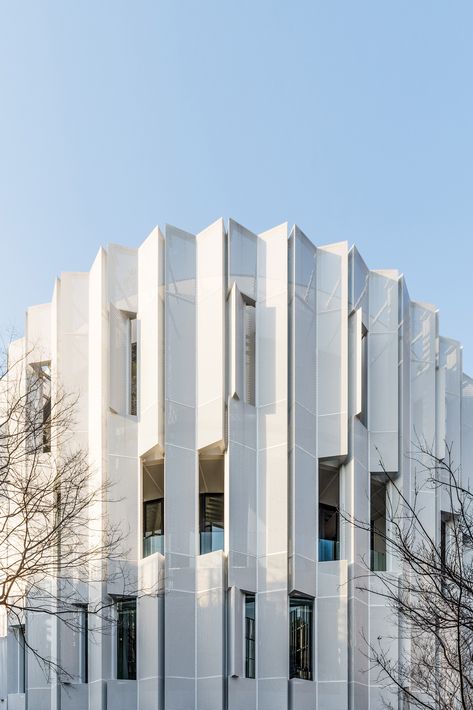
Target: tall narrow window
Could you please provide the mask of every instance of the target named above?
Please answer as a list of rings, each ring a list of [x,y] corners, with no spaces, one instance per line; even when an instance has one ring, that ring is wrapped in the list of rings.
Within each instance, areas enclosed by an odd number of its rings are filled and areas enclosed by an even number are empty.
[[[368,392],[368,336],[367,338],[368,332],[366,328],[362,325],[361,354],[361,411],[359,417],[360,421],[367,427]]]
[[[28,386],[28,428],[31,433],[30,442],[35,451],[39,449],[44,453],[49,453],[51,449],[51,380],[50,361],[47,362],[35,363],[31,365],[32,372],[30,374]]]
[[[160,462],[143,464],[143,556],[145,557],[157,552],[164,553],[164,465],[161,460]]]
[[[204,554],[218,550],[224,549],[224,461],[222,455],[211,458],[199,458],[199,483],[200,553]]]
[[[245,402],[251,405],[255,406],[255,389],[256,385],[255,381],[256,361],[256,313],[255,302],[245,297],[244,316],[245,350],[244,367],[245,391]]]
[[[289,633],[290,639],[290,678],[299,678],[305,680],[313,680],[312,659],[312,626],[313,600],[293,597],[290,597],[290,617],[289,621],[290,625]]]
[[[136,680],[136,600],[124,600],[116,602],[117,626],[116,636],[117,664],[117,679],[132,680]]]
[[[79,646],[79,677],[81,683],[88,683],[88,613],[86,605],[78,605],[78,610],[77,614],[78,618]]]
[[[319,465],[319,562],[331,561],[340,559],[339,540],[339,470]]]
[[[382,481],[376,480],[372,475],[371,482],[371,567],[371,571],[386,571],[386,484]]]
[[[245,618],[245,677],[255,679],[255,673],[256,641],[256,622],[255,612],[256,610],[255,595],[251,594],[245,594],[244,602]]]
[[[441,563],[443,569],[445,567],[446,559],[446,552],[447,530],[447,524],[445,519],[441,519],[441,543],[440,547],[441,557]]]
[[[130,389],[129,394],[129,413],[132,415],[137,415],[137,320],[135,316],[129,320],[129,385]]]
[[[25,625],[19,625],[17,628],[18,652],[18,693],[26,693],[26,648]]]

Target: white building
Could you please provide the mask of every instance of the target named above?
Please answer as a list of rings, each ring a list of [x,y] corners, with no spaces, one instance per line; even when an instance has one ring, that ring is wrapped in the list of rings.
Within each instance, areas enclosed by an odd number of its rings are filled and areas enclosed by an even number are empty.
[[[377,710],[382,707],[376,671],[368,671],[359,633],[375,639],[391,623],[378,597],[359,592],[353,580],[367,559],[378,570],[393,565],[376,536],[340,523],[337,507],[382,526],[385,489],[379,457],[407,492],[411,484],[408,452],[415,433],[441,447],[445,439],[454,442],[465,467],[473,452],[473,381],[463,374],[461,345],[439,335],[437,308],[410,300],[402,274],[393,270],[370,271],[355,248],[344,242],[317,247],[296,227],[279,226],[257,236],[230,219],[227,228],[221,219],[195,236],[172,227],[154,230],[137,250],[114,245],[100,250],[89,273],[63,273],[57,281],[51,303],[28,309],[25,336],[12,347],[32,349],[39,361],[48,362],[67,391],[80,393],[76,438],[87,450],[97,476],[113,481],[115,503],[109,505],[109,516],[129,530],[127,564],[143,589],[162,582],[163,592],[122,600],[114,584],[103,585],[100,594],[114,600],[119,627],[114,634],[67,636],[54,619],[26,618],[26,637],[67,666],[76,681],[61,688],[50,682],[8,629],[1,645],[1,698],[9,710],[224,710]],[[433,493],[427,507],[430,528],[440,537],[441,505]]]

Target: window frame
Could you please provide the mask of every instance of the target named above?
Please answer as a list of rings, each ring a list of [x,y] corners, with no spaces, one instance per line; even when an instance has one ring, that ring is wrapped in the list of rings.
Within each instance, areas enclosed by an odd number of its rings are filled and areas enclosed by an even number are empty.
[[[244,677],[250,679],[256,679],[256,593],[244,593],[243,608],[244,612],[243,617],[244,671]],[[253,617],[249,616],[247,609],[252,603],[253,607]],[[253,655],[249,654],[252,648]],[[253,620],[253,624],[247,624]]]
[[[114,651],[115,671],[115,678],[118,680],[137,680],[137,600],[133,597],[125,597],[121,598],[116,598],[114,602],[115,622],[115,647]],[[132,605],[131,609],[133,612],[133,622],[130,627],[133,632],[132,658],[133,670],[131,677],[129,671],[125,676],[122,670],[124,659],[120,659],[120,618],[121,612],[125,609],[125,605]]]
[[[306,680],[310,682],[314,680],[314,598],[310,597],[293,595],[289,597],[289,679],[295,679]],[[293,639],[294,635],[292,610],[298,607],[305,607],[309,613],[308,620],[301,622],[309,627],[305,634],[308,643],[298,649],[297,643],[293,644]],[[295,660],[299,654],[301,661],[298,665]],[[304,665],[302,661],[303,656],[307,654],[307,659]]]

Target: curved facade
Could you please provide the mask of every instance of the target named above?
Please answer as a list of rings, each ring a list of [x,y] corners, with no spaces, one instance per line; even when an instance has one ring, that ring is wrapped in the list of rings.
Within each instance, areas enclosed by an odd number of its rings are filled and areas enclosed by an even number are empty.
[[[118,627],[111,634],[66,631],[52,618],[25,619],[26,638],[66,666],[75,681],[61,688],[49,683],[33,658],[23,655],[10,628],[2,640],[2,695],[11,710],[26,707],[65,710],[316,710],[376,710],[383,706],[376,671],[369,670],[361,637],[376,638],[396,626],[377,597],[358,590],[353,578],[368,565],[377,570],[394,568],[376,530],[382,529],[387,484],[382,469],[394,474],[407,496],[412,488],[411,461],[405,456],[417,435],[433,443],[438,453],[449,440],[468,475],[473,449],[473,381],[463,373],[461,344],[439,335],[438,311],[431,305],[411,301],[402,274],[394,270],[369,270],[355,248],[342,243],[317,247],[296,227],[279,226],[257,236],[234,221],[219,220],[195,236],[170,226],[154,230],[137,250],[114,245],[100,251],[89,273],[64,273],[57,281],[51,303],[28,309],[25,336],[11,348],[31,350],[30,361],[49,362],[67,391],[80,393],[75,438],[86,449],[97,480],[111,480],[116,501],[108,506],[109,519],[123,526],[129,552],[124,562],[142,592],[125,600],[116,582],[90,588],[89,600],[113,600]],[[442,503],[434,492],[425,502],[426,525],[439,537]],[[342,524],[337,508],[371,522],[372,534]]]

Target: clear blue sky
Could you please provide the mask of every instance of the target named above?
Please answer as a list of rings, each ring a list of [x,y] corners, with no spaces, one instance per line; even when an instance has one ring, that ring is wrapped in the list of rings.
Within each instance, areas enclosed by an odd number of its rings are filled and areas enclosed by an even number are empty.
[[[439,305],[442,333],[464,341],[466,369],[473,371],[473,2],[434,0],[316,0],[284,2],[276,0],[191,0],[147,1],[0,0],[0,328],[13,324],[21,331],[25,306],[50,300],[54,276],[62,271],[88,269],[100,245],[112,241],[137,246],[156,224],[172,223],[196,232],[219,216],[233,217],[257,232],[284,221],[295,222],[317,243],[344,240],[356,242],[371,268],[397,267],[406,274],[411,297]]]

